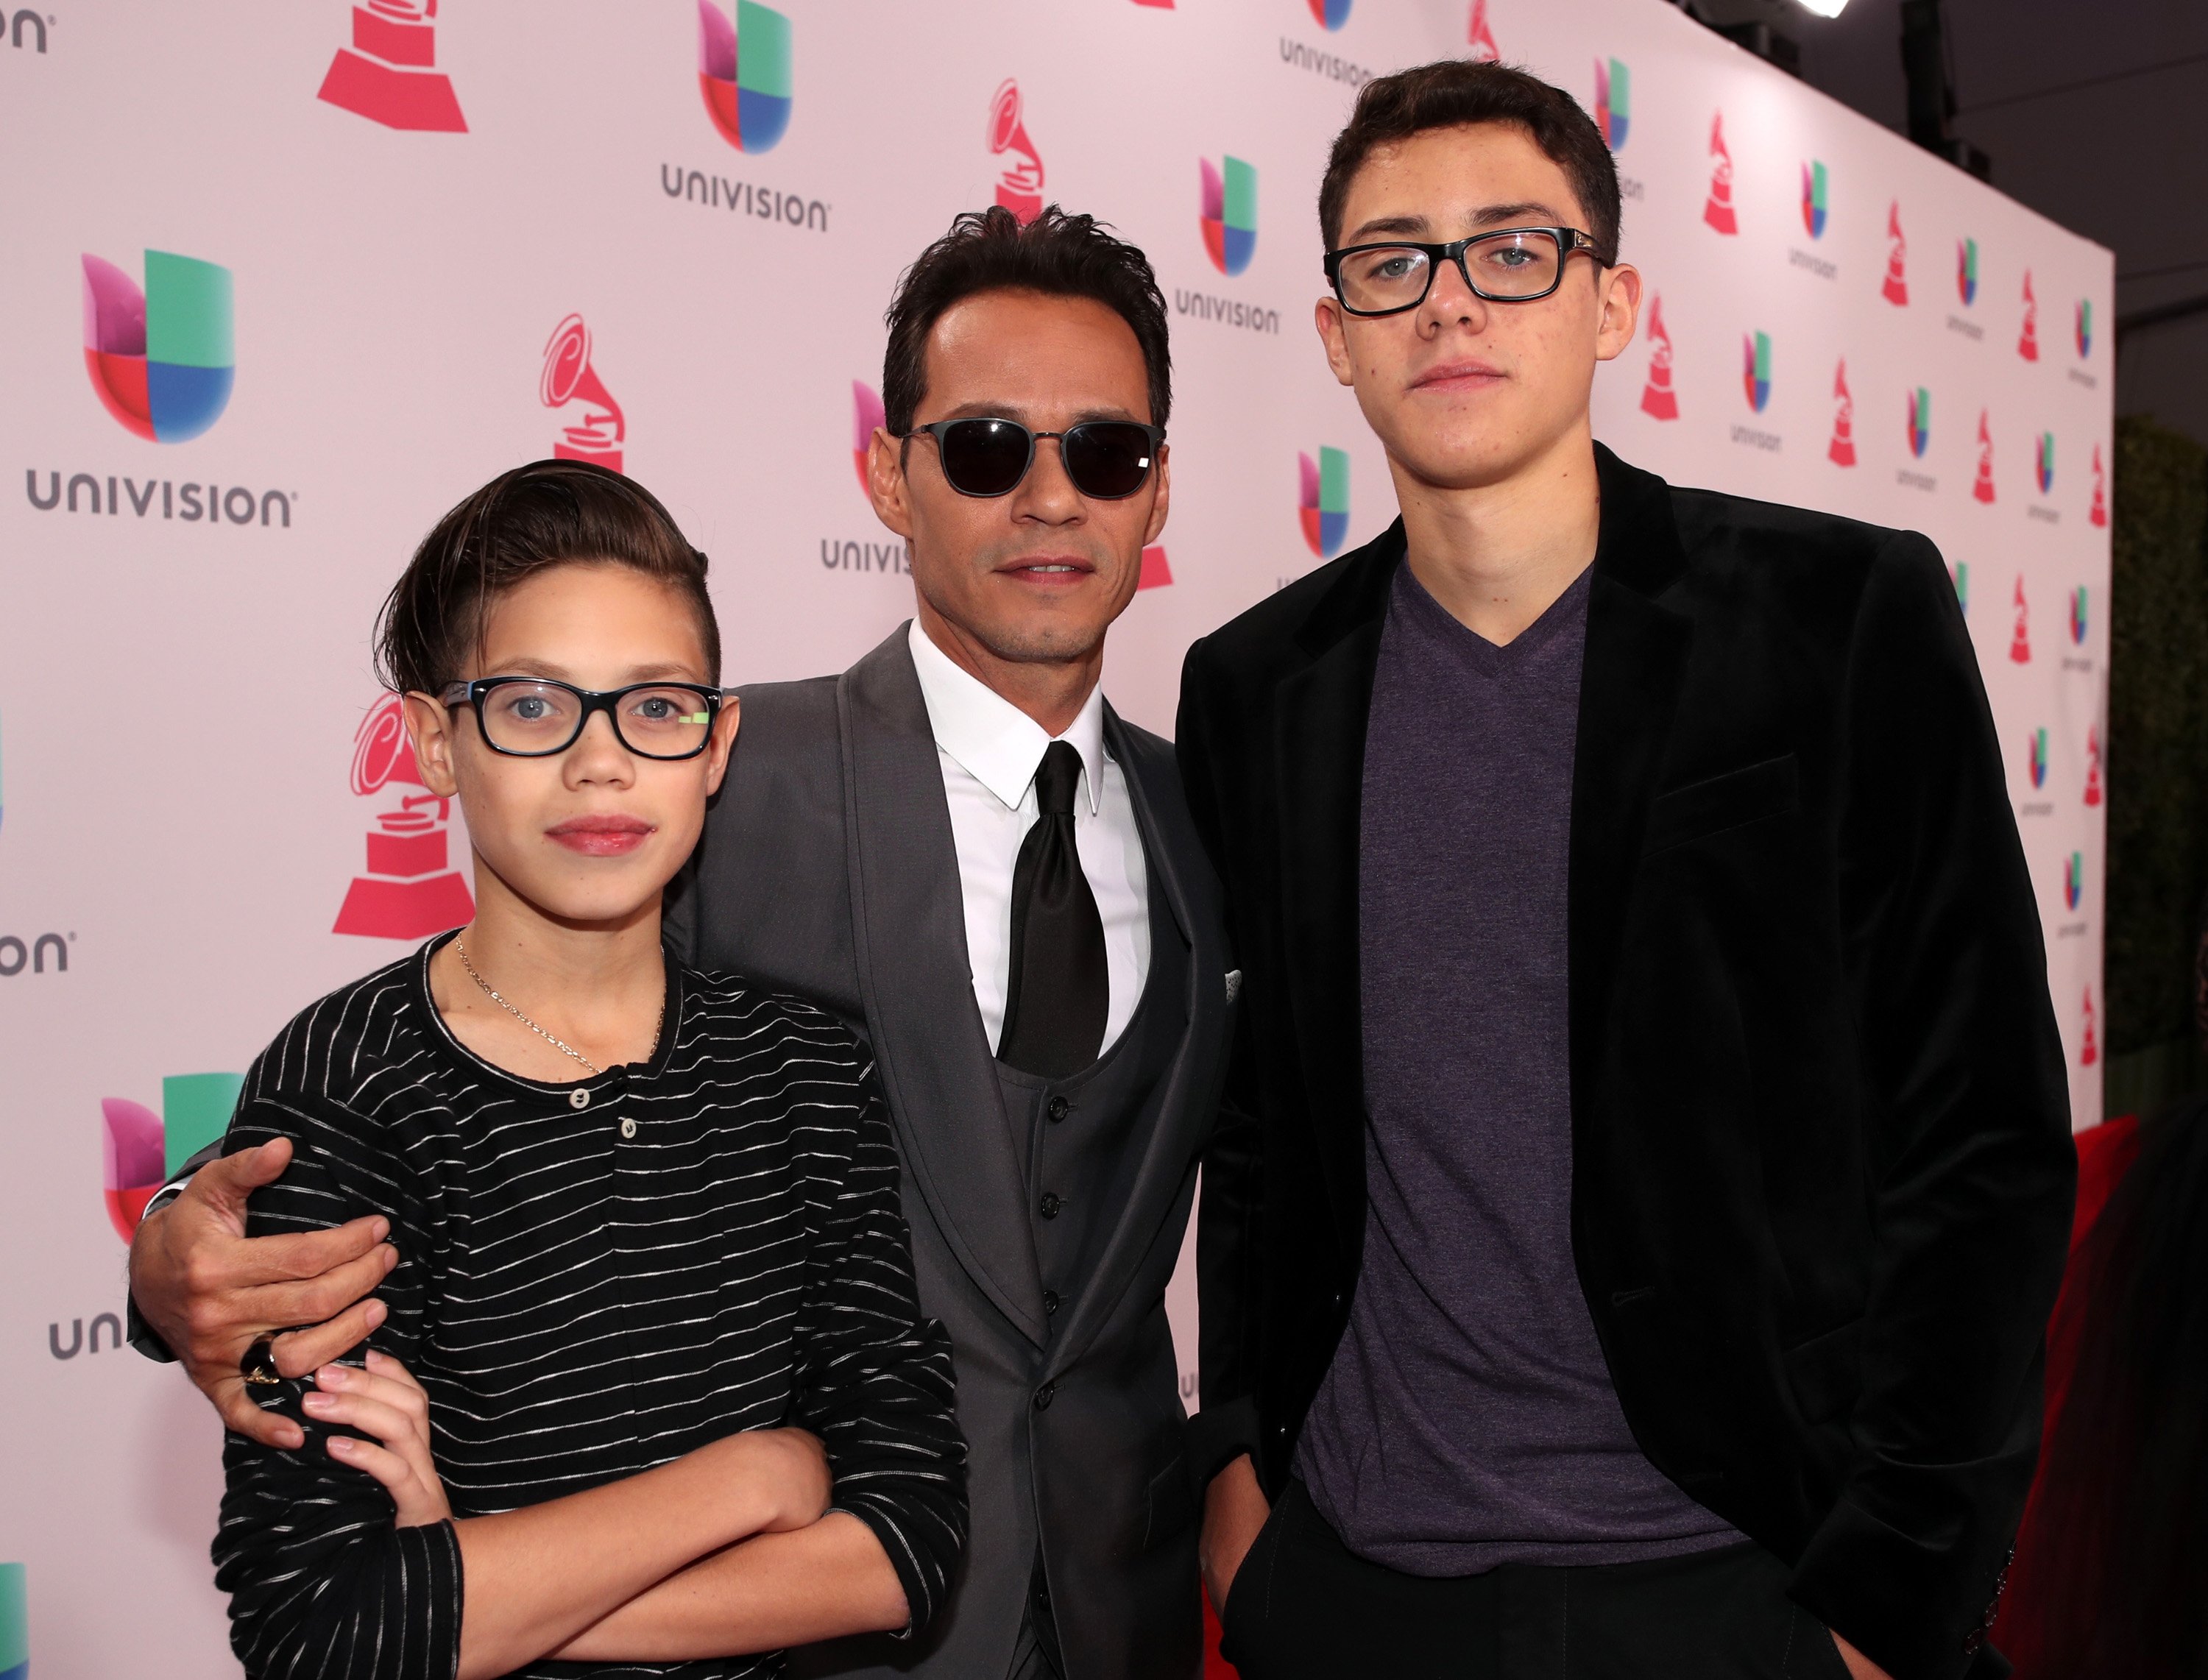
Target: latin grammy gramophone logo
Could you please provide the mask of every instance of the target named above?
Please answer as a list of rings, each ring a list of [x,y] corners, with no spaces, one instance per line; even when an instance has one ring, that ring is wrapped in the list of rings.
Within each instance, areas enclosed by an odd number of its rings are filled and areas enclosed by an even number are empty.
[[[437,0],[369,0],[352,8],[352,44],[336,51],[316,97],[320,99],[394,129],[440,132],[465,132],[467,126],[448,76],[435,69],[435,35]]]
[[[2027,268],[2024,274],[2022,294],[2023,313],[2018,350],[2020,358],[2028,361],[2037,361],[2039,353],[2037,324],[2037,305],[2030,272]]]
[[[385,694],[370,711],[357,731],[350,783],[357,797],[374,797],[388,786],[415,786],[423,791],[401,797],[397,806],[379,813],[366,837],[367,873],[352,879],[332,931],[340,933],[414,941],[470,921],[474,908],[466,882],[449,867],[450,800],[427,790],[417,772],[399,695]]]
[[[1975,499],[1984,504],[1992,504],[1995,500],[1995,487],[1993,474],[1993,445],[1990,434],[1989,411],[1982,408],[1977,435],[1978,457],[1972,493]]]
[[[2086,777],[2082,798],[2083,804],[2088,807],[2098,807],[2103,801],[2101,755],[2097,727],[2089,726],[2086,741]]]
[[[2013,663],[2029,663],[2031,657],[2027,599],[2021,573],[2015,581],[2013,597],[2014,621],[2009,657]]]
[[[1668,421],[1679,417],[1677,394],[1672,384],[1674,354],[1672,341],[1663,322],[1660,295],[1652,298],[1647,330],[1652,346],[1649,369],[1640,405],[1642,411],[1659,420]]]
[[[1712,159],[1712,175],[1703,214],[1705,223],[1720,234],[1730,236],[1737,234],[1737,215],[1732,196],[1733,165],[1723,133],[1721,111],[1713,113],[1708,148]]]
[[[1473,62],[1499,62],[1502,57],[1488,19],[1486,0],[1472,0],[1467,28],[1467,58]]]
[[[2091,496],[2088,516],[2090,524],[2097,527],[2107,527],[2109,521],[2106,487],[2106,475],[2103,462],[2100,446],[2096,444],[2092,450],[2091,465],[2092,482]]]
[[[1889,303],[1898,306],[1906,306],[1909,301],[1906,272],[1906,243],[1899,220],[1898,200],[1890,204],[1888,229],[1889,256],[1881,293]]]
[[[2095,1065],[2099,1059],[2095,1029],[2095,1015],[2091,990],[2089,985],[2085,990],[2083,1007],[2083,1033],[2079,1065],[2085,1066]]]
[[[1023,100],[1015,79],[1006,79],[993,96],[987,139],[991,155],[1007,156],[1007,161],[995,188],[995,203],[1010,210],[1023,225],[1034,219],[1041,211],[1045,168],[1023,121]]]
[[[606,389],[592,366],[592,338],[580,314],[572,314],[560,321],[546,347],[540,385],[540,400],[545,407],[562,411],[579,404],[582,419],[564,426],[552,452],[555,459],[590,462],[617,472],[622,471],[625,423],[621,407]]]
[[[1833,429],[1828,445],[1828,459],[1840,467],[1853,467],[1857,463],[1857,453],[1852,436],[1852,398],[1846,381],[1845,358],[1836,364],[1833,396],[1835,405]]]

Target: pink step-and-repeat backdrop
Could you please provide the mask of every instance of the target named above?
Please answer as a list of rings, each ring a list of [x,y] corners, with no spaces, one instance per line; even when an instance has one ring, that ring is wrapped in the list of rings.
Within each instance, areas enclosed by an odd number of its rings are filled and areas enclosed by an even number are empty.
[[[217,1425],[180,1376],[118,1349],[124,1234],[163,1169],[221,1129],[240,1070],[296,1008],[469,913],[466,846],[451,811],[417,784],[368,667],[371,615],[415,541],[457,497],[507,465],[553,453],[619,465],[661,494],[712,560],[733,682],[838,669],[909,612],[900,548],[871,519],[852,453],[879,415],[880,315],[897,272],[959,208],[1056,201],[1102,216],[1150,252],[1173,313],[1175,513],[1113,642],[1107,689],[1132,719],[1167,731],[1187,642],[1393,518],[1385,465],[1308,327],[1320,279],[1313,201],[1326,146],[1366,76],[1448,53],[1507,57],[1572,89],[1605,127],[1625,180],[1625,251],[1648,277],[1642,337],[1597,383],[1598,433],[1627,458],[1674,478],[1926,531],[1949,557],[1992,697],[2041,905],[2079,1124],[2097,1121],[2109,510],[2110,257],[1648,0],[993,0],[921,9],[875,1],[250,0],[219,8],[46,0],[0,12],[0,1679],[95,1680],[153,1668],[180,1680],[235,1673],[206,1554],[219,1488]]]

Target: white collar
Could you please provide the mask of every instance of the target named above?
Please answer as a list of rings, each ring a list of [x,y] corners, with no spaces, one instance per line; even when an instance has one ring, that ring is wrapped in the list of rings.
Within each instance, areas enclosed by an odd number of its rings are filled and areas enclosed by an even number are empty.
[[[1072,745],[1082,759],[1090,814],[1100,809],[1104,751],[1102,730],[1103,702],[1101,683],[1093,687],[1077,717],[1062,735],[1053,738],[1029,717],[960,667],[931,641],[915,619],[909,627],[909,646],[938,747],[981,783],[1009,809],[1017,810],[1049,745],[1055,738]]]

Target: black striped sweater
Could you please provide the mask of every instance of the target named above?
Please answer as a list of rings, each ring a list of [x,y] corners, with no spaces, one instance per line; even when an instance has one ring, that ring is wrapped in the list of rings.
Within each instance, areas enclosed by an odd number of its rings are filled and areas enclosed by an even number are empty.
[[[404,1362],[429,1395],[434,1455],[456,1516],[504,1512],[633,1475],[741,1429],[798,1425],[822,1438],[834,1478],[834,1505],[868,1523],[897,1569],[917,1631],[939,1606],[965,1530],[964,1449],[955,1419],[948,1336],[919,1311],[890,1126],[867,1053],[845,1026],[804,1002],[670,966],[667,1023],[652,1059],[567,1086],[523,1080],[486,1064],[451,1037],[427,991],[427,960],[441,940],[320,1001],[290,1023],[249,1073],[225,1152],[288,1136],[296,1156],[280,1181],[252,1197],[250,1234],[326,1228],[372,1211],[388,1216],[399,1261],[380,1292],[391,1311],[369,1345]],[[332,1459],[288,1383],[271,1400],[310,1430],[304,1451],[272,1450],[231,1433],[214,1562],[231,1604],[233,1648],[255,1680],[448,1680],[457,1667],[463,1586],[460,1551],[450,1523],[399,1530],[381,1487]],[[525,1676],[663,1676],[714,1680],[779,1673],[778,1655],[670,1664],[535,1664]]]

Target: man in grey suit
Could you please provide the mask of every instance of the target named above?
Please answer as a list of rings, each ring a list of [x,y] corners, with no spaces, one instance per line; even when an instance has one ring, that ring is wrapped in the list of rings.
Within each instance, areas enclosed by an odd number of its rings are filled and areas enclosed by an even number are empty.
[[[897,1131],[922,1308],[950,1328],[969,1461],[970,1537],[952,1600],[921,1641],[853,1640],[792,1653],[798,1674],[1032,1680],[1193,1680],[1202,1665],[1196,1527],[1173,1347],[1163,1304],[1219,1095],[1234,988],[1215,881],[1185,808],[1170,745],[1119,720],[1100,692],[1104,634],[1137,588],[1142,549],[1164,525],[1169,494],[1162,431],[1170,399],[1165,304],[1141,252],[1054,207],[1023,227],[1002,209],[963,217],[908,271],[890,311],[883,427],[872,438],[868,488],[883,522],[907,539],[917,615],[841,676],[741,688],[740,740],[699,852],[667,915],[669,945],[693,967],[735,969],[822,1002],[870,1040]],[[281,1167],[240,1155],[216,1164],[142,1229],[132,1257],[135,1302],[237,1427],[268,1427],[234,1388],[238,1353],[268,1328],[330,1319],[274,1344],[280,1368],[304,1371],[356,1343],[379,1308],[358,1298],[383,1275],[373,1227],[322,1233],[274,1265],[241,1237],[244,1195]]]

